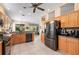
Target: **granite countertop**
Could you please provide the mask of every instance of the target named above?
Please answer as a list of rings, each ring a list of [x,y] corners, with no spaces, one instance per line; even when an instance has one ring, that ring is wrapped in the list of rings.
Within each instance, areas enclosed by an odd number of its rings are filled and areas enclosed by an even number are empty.
[[[67,37],[78,38],[79,40],[79,37],[72,36],[62,35],[58,35],[61,36]]]

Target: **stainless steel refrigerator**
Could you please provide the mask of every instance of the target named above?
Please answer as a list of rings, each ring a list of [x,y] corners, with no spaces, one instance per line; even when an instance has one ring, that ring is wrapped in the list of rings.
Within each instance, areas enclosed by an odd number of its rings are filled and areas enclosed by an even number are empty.
[[[51,26],[47,25],[46,26],[45,39],[45,45],[54,50],[57,50],[58,48],[58,35],[59,23],[58,21],[52,21],[52,23],[49,23],[50,25]],[[48,30],[48,28],[49,28],[49,29]],[[49,33],[49,34],[48,35],[48,33]]]

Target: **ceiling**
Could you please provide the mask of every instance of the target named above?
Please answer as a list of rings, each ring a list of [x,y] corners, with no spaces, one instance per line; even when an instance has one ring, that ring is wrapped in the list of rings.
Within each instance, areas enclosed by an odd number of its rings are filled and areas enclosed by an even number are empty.
[[[42,14],[43,16],[44,11],[41,11],[37,9],[35,13],[33,13],[33,8],[29,8],[31,5],[31,3],[2,3],[2,4],[4,7],[7,14],[12,20],[17,21],[24,21],[32,23],[34,23],[38,24],[40,21]],[[41,7],[45,9],[46,10],[48,10],[56,8],[62,5],[64,3],[46,3],[42,4],[38,7]],[[25,9],[22,7],[27,7]],[[23,17],[23,15],[24,15],[24,16]]]

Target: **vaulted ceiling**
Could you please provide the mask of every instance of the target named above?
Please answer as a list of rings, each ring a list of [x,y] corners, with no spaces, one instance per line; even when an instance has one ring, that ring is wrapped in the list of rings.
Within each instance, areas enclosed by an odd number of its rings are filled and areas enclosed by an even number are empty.
[[[2,3],[2,4],[4,7],[6,11],[6,12],[11,19],[15,21],[24,21],[38,24],[40,20],[42,15],[43,15],[44,11],[42,11],[38,10],[37,8],[35,13],[33,13],[33,8],[28,8],[33,5],[30,3]],[[62,3],[44,3],[39,6],[40,7],[41,7],[45,9],[46,10],[47,10],[50,9],[48,10],[56,8],[62,5]],[[24,9],[24,7],[25,7],[25,8]]]

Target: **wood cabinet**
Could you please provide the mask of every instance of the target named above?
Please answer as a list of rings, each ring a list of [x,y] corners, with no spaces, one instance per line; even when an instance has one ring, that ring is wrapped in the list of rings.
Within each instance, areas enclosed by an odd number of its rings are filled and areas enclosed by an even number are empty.
[[[69,26],[67,27],[77,27],[78,26],[77,22],[78,18],[78,12],[74,12],[69,14],[68,14]]]
[[[0,55],[2,55],[2,42],[0,42]]]
[[[63,28],[64,27],[68,27],[68,15],[64,15],[66,16],[62,16],[61,21],[61,27]]]
[[[76,39],[72,38],[67,38],[68,40],[68,46],[69,46],[68,50],[68,54],[79,54],[79,39],[74,38]]]
[[[44,43],[45,41],[44,33],[42,33],[41,36],[41,42]]]
[[[11,38],[13,42],[13,44],[24,43],[26,41],[26,37],[25,33],[16,33],[14,34],[13,34]]]
[[[59,51],[63,52],[63,53],[75,55],[79,55],[79,38],[67,37],[63,36],[59,36]]]
[[[34,43],[34,33],[32,33],[32,40]]]
[[[31,34],[30,33],[26,35],[26,33],[15,33],[12,35],[11,40],[12,40],[12,44],[19,44],[19,43],[23,43],[28,41],[29,42],[29,41],[34,41],[34,33]],[[29,34],[30,34],[30,35]]]
[[[67,39],[65,37],[61,36],[59,36],[59,41],[58,46],[59,44],[59,50],[64,53],[67,53]]]
[[[77,18],[78,16],[77,23],[78,28],[79,26],[79,12],[78,10],[78,14]]]
[[[19,43],[27,42],[26,41],[26,35],[27,34],[23,33],[19,35]]]
[[[61,24],[61,28],[68,27],[79,27],[79,11],[76,11],[69,13],[65,15],[54,18],[57,20],[60,20]]]

